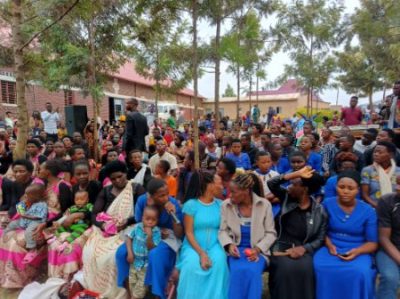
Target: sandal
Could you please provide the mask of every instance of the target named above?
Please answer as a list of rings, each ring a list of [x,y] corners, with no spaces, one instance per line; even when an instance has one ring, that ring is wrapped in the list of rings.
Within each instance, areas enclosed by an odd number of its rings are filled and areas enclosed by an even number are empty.
[[[29,251],[25,256],[22,262],[24,264],[28,264],[32,262],[38,255],[39,254],[37,250],[31,250],[33,251]]]

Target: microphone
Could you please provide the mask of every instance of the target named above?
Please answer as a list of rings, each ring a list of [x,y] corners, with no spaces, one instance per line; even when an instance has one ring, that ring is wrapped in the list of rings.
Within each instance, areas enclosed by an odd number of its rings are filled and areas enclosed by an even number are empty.
[[[181,223],[177,216],[174,212],[171,212],[170,214],[175,222],[176,224],[180,224]]]

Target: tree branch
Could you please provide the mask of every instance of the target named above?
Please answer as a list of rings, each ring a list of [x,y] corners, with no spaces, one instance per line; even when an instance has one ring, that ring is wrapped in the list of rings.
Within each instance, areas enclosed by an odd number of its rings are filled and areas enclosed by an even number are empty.
[[[80,0],[75,0],[73,4],[62,14],[53,22],[40,31],[33,35],[19,50],[23,50],[26,47],[35,39],[40,35],[62,20],[69,12],[73,10],[74,7],[78,4]]]

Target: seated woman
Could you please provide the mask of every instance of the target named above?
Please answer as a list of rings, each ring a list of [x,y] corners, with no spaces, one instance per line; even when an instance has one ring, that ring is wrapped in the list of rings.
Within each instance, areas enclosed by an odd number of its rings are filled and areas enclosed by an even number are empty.
[[[187,152],[186,152],[183,164],[184,166],[180,169],[178,179],[178,190],[177,197],[176,199],[182,204],[183,204],[189,199],[194,198],[191,195],[192,192],[195,192],[195,190],[189,190],[191,178],[192,176],[195,171],[194,156],[194,152],[193,151],[189,151]]]
[[[312,148],[313,146],[312,139],[307,135],[303,136],[300,143],[300,147],[301,151],[305,154],[307,161],[307,165],[311,166],[316,172],[320,173],[322,170],[322,158],[321,154],[314,152]]]
[[[202,298],[206,299],[213,298],[227,298],[229,281],[229,275],[225,251],[218,240],[218,233],[220,225],[221,215],[221,206],[222,202],[217,198],[221,197],[223,188],[221,178],[216,175],[214,176],[206,172],[194,173],[192,179],[197,181],[197,198],[188,200],[183,206],[185,233],[185,239],[182,246],[177,264],[180,275],[177,292],[179,298]]]
[[[267,256],[270,252],[270,248],[276,239],[276,233],[274,226],[271,204],[265,199],[261,197],[262,193],[262,185],[256,175],[254,173],[237,175],[231,182],[231,198],[224,201],[221,211],[222,216],[219,235],[219,239],[221,244],[229,254],[228,261],[230,273],[230,281],[228,294],[228,298],[261,298],[262,290],[262,273],[266,269],[268,261]]]
[[[362,177],[361,184],[362,196],[365,201],[375,208],[378,206],[378,200],[384,195],[395,191],[396,182],[396,178],[400,173],[400,167],[396,166],[394,159],[394,156],[396,152],[396,146],[392,143],[385,141],[381,141],[375,148],[373,154],[373,164],[364,168],[361,173]]]
[[[86,243],[83,249],[82,257],[84,278],[87,288],[100,293],[104,296],[110,298],[126,298],[126,290],[117,287],[116,278],[116,271],[115,252],[120,245],[124,243],[125,228],[135,222],[134,215],[134,205],[140,195],[145,192],[142,186],[128,181],[126,175],[127,171],[125,163],[118,161],[113,161],[107,165],[106,174],[110,178],[112,185],[105,187],[99,194],[93,209],[92,216],[93,230]],[[116,225],[116,232],[108,229]]]
[[[177,163],[179,168],[183,167],[185,155],[186,155],[187,149],[185,145],[185,140],[183,135],[179,133],[175,133],[174,137],[174,141],[170,144],[170,153],[176,157]]]
[[[106,165],[111,162],[114,161],[118,160],[119,153],[117,149],[115,148],[111,148],[113,149],[108,150],[106,154],[106,164],[100,169],[98,177],[98,181],[102,184],[103,187],[105,187],[112,184],[111,183],[109,177],[107,177],[106,172]]]
[[[152,179],[148,184],[147,189],[147,193],[139,197],[135,206],[135,220],[141,223],[144,209],[148,205],[155,205],[159,211],[159,216],[158,225],[161,229],[164,238],[160,244],[149,252],[148,265],[145,280],[145,285],[151,287],[152,294],[161,298],[166,298],[165,291],[168,279],[175,265],[176,255],[180,247],[180,239],[183,235],[182,218],[182,212],[179,203],[173,198],[168,196],[168,187],[164,181],[160,179]],[[130,265],[127,261],[127,249],[125,243],[117,249],[116,258],[118,273],[117,280],[118,286],[123,287],[129,275],[129,269]]]
[[[271,260],[269,283],[270,291],[272,299],[311,299],[315,298],[314,272],[313,269],[313,253],[323,245],[326,230],[327,216],[323,208],[314,198],[311,194],[317,191],[323,184],[323,178],[317,174],[308,165],[299,170],[273,178],[268,182],[268,186],[271,192],[282,201],[282,208],[276,219],[276,229],[279,237],[273,248]],[[281,185],[290,180],[290,184],[288,188],[282,188]]]
[[[283,156],[283,149],[280,143],[279,142],[275,142],[275,143],[270,144],[268,152],[270,152],[272,161],[272,167],[271,169],[279,173],[280,174],[285,173],[290,170],[290,166],[289,161],[287,157]]]
[[[82,264],[82,249],[88,238],[88,234],[86,233],[74,240],[73,245],[69,248],[61,252],[58,249],[62,243],[59,239],[48,245],[48,277],[57,277],[65,279],[69,279],[72,275],[80,269]],[[72,188],[72,198],[74,198],[76,193],[82,191],[86,191],[89,195],[89,203],[94,204],[97,196],[101,190],[101,184],[97,181],[89,181],[89,174],[90,168],[88,162],[85,160],[81,160],[73,164],[73,175],[77,182]],[[68,227],[77,222],[83,220],[91,220],[91,213],[80,213],[74,213],[68,216],[62,223],[63,227]]]
[[[234,175],[235,175],[236,167],[235,162],[227,158],[223,158],[218,161],[217,166],[216,174],[222,179],[223,191],[222,198],[220,199],[226,200],[224,199],[230,198],[230,184]]]
[[[356,170],[358,157],[354,154],[350,152],[341,152],[336,156],[338,168],[338,173],[340,173],[347,170]],[[335,175],[328,178],[324,187],[324,198],[336,197],[337,195],[337,184],[338,176],[336,173]],[[361,194],[360,191],[357,195],[357,199],[361,199]]]
[[[398,298],[398,292],[400,284],[400,209],[398,209],[400,202],[400,189],[397,187],[396,192],[383,196],[379,202],[377,210],[379,226],[379,240],[381,247],[376,256],[377,267],[380,275],[377,295],[377,299],[394,299]],[[400,177],[397,177],[397,186],[400,185]]]
[[[326,245],[316,252],[314,259],[314,265],[316,281],[316,294],[318,299],[338,298],[355,299],[370,299],[375,298],[374,288],[376,272],[373,265],[373,259],[372,254],[378,249],[377,222],[377,218],[374,209],[369,205],[362,201],[356,199],[361,179],[359,173],[355,171],[346,171],[339,174],[337,189],[338,194],[337,198],[331,198],[324,201],[323,204],[328,214],[329,218],[327,229]]]
[[[139,150],[131,150],[127,157],[127,161],[128,171],[127,176],[128,180],[134,180],[132,181],[141,185],[145,188],[147,187],[147,183],[152,179],[151,169],[145,164],[143,162],[143,156],[141,151]]]
[[[34,239],[38,241],[38,254],[36,258],[28,264],[22,264],[23,257],[27,254],[27,250],[25,246],[26,242],[23,230],[14,231],[9,233],[7,239],[7,243],[1,236],[0,241],[0,274],[0,286],[4,288],[21,288],[45,272],[46,265],[42,262],[46,260],[46,247],[41,245],[45,243],[41,236],[41,231],[52,222],[48,220],[47,223],[39,224],[33,234]],[[61,172],[61,167],[55,160],[44,162],[41,166],[41,173],[45,173],[49,168],[49,178],[47,188],[47,201],[49,212],[49,219],[57,217],[71,205],[69,186],[59,183],[57,176]],[[10,211],[10,216],[14,216],[16,212],[15,205],[22,196],[26,188],[32,183],[32,177],[33,167],[32,163],[26,160],[18,160],[13,163],[13,171],[15,174],[16,180],[12,189],[14,200],[12,206],[14,206]],[[59,193],[55,193],[53,189],[58,186]]]
[[[295,151],[289,156],[290,166],[290,170],[289,170],[283,174],[285,174],[294,172],[299,170],[305,167],[306,165],[306,157],[304,153],[300,151]],[[283,198],[280,198],[273,193],[272,192],[268,195],[267,199],[272,203],[272,209],[274,217],[278,215],[281,210],[281,202]],[[288,181],[284,180],[283,182],[282,180],[282,187],[286,188],[290,185],[290,181]],[[267,184],[268,186],[268,181]]]

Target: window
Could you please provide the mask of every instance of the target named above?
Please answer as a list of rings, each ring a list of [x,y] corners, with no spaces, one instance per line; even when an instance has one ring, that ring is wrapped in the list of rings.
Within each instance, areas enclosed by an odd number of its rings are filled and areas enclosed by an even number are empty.
[[[278,114],[282,113],[282,107],[276,107],[276,113]]]
[[[70,90],[64,90],[64,105],[67,106],[73,105],[73,92]]]
[[[16,83],[14,82],[5,81],[1,81],[1,97],[2,103],[12,104],[16,104]]]

